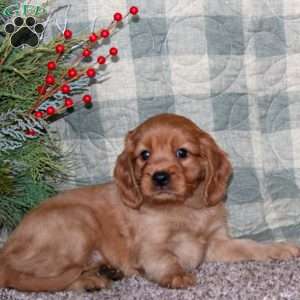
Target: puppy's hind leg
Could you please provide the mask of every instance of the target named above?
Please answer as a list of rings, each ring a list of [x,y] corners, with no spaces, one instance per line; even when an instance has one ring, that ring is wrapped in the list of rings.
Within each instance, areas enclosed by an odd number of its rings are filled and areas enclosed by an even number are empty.
[[[72,290],[77,290],[94,291],[110,287],[111,283],[110,279],[104,276],[99,273],[99,267],[83,272],[67,289]]]
[[[124,273],[122,271],[112,267],[108,265],[103,265],[99,267],[98,273],[103,276],[104,276],[109,279],[113,281],[117,281],[122,279],[124,277]]]
[[[18,290],[29,291],[33,292],[48,291],[57,291],[65,289],[68,285],[79,277],[82,271],[82,267],[73,267],[65,271],[61,274],[56,276],[50,277],[38,277],[31,274],[20,272],[4,265],[5,266],[1,266],[0,275],[0,288],[3,287],[14,288]]]
[[[3,265],[0,265],[0,288],[4,288],[6,286],[5,282],[6,284],[6,280],[5,277],[6,279],[5,273],[5,269],[4,271]],[[1,264],[1,259],[0,262]]]

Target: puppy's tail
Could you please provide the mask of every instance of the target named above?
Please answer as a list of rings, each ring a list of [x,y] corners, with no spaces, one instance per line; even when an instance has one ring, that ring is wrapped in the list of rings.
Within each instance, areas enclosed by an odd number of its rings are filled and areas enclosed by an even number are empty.
[[[7,266],[2,267],[0,263],[0,288],[6,288],[4,287],[14,288],[18,290],[27,291],[37,292],[46,291],[57,291],[67,289],[69,285],[79,277],[82,271],[82,267],[75,267],[71,269],[67,270],[61,274],[54,277],[37,277],[33,275],[17,271]]]

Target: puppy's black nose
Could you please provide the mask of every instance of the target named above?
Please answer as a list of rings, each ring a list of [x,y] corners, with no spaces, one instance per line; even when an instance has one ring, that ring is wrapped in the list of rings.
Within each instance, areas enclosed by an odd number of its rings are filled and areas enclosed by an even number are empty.
[[[170,179],[170,174],[164,171],[159,171],[157,172],[156,172],[152,175],[152,179],[155,185],[160,187],[165,186],[169,183]]]

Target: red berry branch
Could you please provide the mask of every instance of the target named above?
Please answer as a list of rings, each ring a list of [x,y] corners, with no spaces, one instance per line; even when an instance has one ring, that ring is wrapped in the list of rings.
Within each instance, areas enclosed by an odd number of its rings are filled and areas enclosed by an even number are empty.
[[[43,84],[37,87],[38,97],[29,111],[29,113],[34,115],[37,119],[47,119],[55,114],[64,112],[65,110],[74,106],[74,101],[69,95],[72,91],[70,84],[84,76],[91,78],[95,77],[98,69],[100,65],[104,65],[109,57],[114,57],[118,55],[118,49],[115,47],[111,47],[108,54],[98,56],[95,62],[84,68],[77,68],[78,65],[86,58],[91,56],[93,48],[95,47],[97,42],[109,38],[115,30],[118,24],[130,15],[134,16],[138,14],[138,7],[132,6],[124,17],[119,11],[113,15],[113,19],[107,28],[103,28],[95,32],[90,33],[88,37],[84,41],[82,50],[70,67],[59,76],[61,78],[55,78],[54,71],[56,70],[60,60],[67,51],[63,41],[55,45],[56,58],[47,63],[47,72]],[[58,92],[61,92],[64,96],[63,106],[57,109],[53,106],[49,105],[46,109],[40,111],[39,107]],[[73,36],[73,32],[69,29],[66,29],[63,34],[63,40],[71,40]],[[89,104],[92,102],[92,98],[88,93],[82,96],[82,100],[85,104]]]

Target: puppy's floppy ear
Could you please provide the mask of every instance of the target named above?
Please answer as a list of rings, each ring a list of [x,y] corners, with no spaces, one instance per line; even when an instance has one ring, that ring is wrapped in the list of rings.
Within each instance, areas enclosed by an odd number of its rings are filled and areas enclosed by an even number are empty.
[[[215,142],[210,136],[205,134],[201,136],[200,141],[200,145],[201,151],[207,160],[206,165],[204,185],[204,195],[207,206],[213,206],[222,201],[225,195],[229,178],[232,172],[232,168],[230,163],[225,152],[220,149]]]
[[[119,189],[122,194],[122,201],[128,206],[134,208],[138,208],[142,204],[143,198],[136,180],[135,175],[133,157],[133,143],[132,141],[133,131],[130,131],[127,135],[125,139],[125,147],[122,153],[118,156],[116,164],[114,171],[114,176],[117,185]]]

